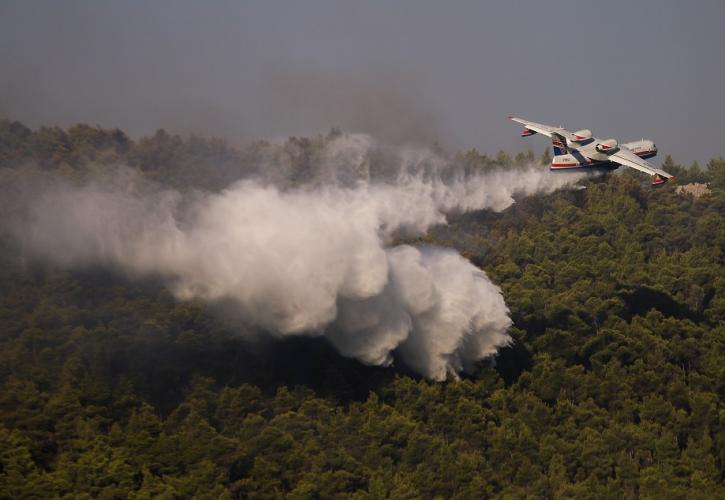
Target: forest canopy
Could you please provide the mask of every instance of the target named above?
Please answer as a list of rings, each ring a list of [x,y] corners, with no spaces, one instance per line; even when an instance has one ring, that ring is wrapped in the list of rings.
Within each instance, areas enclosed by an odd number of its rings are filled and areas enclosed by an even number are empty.
[[[227,498],[338,498],[627,497],[664,498],[725,497],[725,223],[725,158],[683,168],[667,157],[663,168],[679,177],[677,182],[654,190],[639,174],[626,171],[582,181],[583,189],[522,198],[502,213],[481,210],[455,216],[410,243],[452,247],[480,268],[501,288],[514,325],[509,332],[515,342],[459,379],[433,383],[398,367],[370,367],[342,357],[321,338],[250,342],[197,301],[179,301],[155,280],[133,280],[104,269],[69,270],[20,260],[17,246],[3,233],[0,246],[0,497],[181,498],[196,496]],[[343,132],[232,147],[220,139],[178,136],[162,130],[135,142],[122,131],[87,125],[31,129],[18,122],[0,121],[0,184],[22,168],[79,181],[124,164],[152,181],[181,190],[219,191],[238,179],[275,177],[264,165],[283,162],[290,170],[285,182],[302,183],[318,176],[316,158],[325,143]],[[469,169],[513,169],[541,161],[533,153],[485,155],[475,150],[450,155]],[[707,184],[706,194],[698,197],[676,189],[690,183]]]

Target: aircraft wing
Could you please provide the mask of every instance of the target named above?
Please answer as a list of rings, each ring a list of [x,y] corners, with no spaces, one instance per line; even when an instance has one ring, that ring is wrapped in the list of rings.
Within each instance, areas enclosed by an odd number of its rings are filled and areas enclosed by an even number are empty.
[[[552,126],[529,121],[518,117],[510,116],[508,117],[513,121],[522,124],[526,129],[551,137],[554,135],[558,135],[563,137],[570,141],[576,141],[576,137],[572,133],[561,127],[556,127]]]
[[[675,176],[660,169],[638,156],[630,150],[625,147],[620,146],[619,150],[609,155],[608,160],[646,173],[655,177],[652,182],[654,184],[660,184],[665,182]]]

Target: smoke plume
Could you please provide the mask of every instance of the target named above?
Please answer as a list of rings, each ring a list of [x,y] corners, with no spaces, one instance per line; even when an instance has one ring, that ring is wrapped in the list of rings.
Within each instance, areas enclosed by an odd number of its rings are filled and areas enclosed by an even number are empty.
[[[385,175],[373,175],[371,157],[378,148],[366,135],[342,135],[326,145],[309,183],[291,186],[258,179],[242,179],[218,193],[198,192],[184,193],[152,185],[130,169],[120,169],[110,176],[77,184],[44,176],[43,183],[5,179],[1,184],[15,194],[15,206],[3,222],[28,255],[69,268],[99,266],[123,271],[133,277],[160,276],[177,298],[233,305],[239,318],[278,336],[317,335],[326,337],[340,353],[372,365],[389,365],[396,356],[415,371],[437,381],[464,370],[510,341],[506,331],[511,323],[500,289],[488,280],[485,273],[450,249],[426,246],[392,245],[400,235],[422,234],[433,224],[445,223],[447,213],[484,209],[500,211],[514,203],[514,196],[546,193],[571,184],[581,177],[551,174],[539,167],[472,172],[426,149],[387,151]]]

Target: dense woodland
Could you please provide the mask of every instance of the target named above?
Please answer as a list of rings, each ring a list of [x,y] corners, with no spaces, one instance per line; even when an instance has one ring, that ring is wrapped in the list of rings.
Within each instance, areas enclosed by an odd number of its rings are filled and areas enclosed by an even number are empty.
[[[0,239],[0,498],[150,498],[524,498],[725,498],[725,223],[725,161],[721,157],[703,168],[677,166],[668,158],[665,168],[679,180],[654,190],[638,173],[623,172],[584,182],[586,189],[523,199],[502,213],[480,212],[452,216],[449,225],[436,227],[421,241],[455,247],[500,285],[512,314],[514,344],[458,381],[435,383],[408,374],[404,368],[367,367],[339,356],[321,339],[251,342],[222,324],[200,303],[176,301],[159,283],[133,281],[98,269],[73,272],[19,261],[10,241]],[[16,122],[0,121],[0,176],[26,165],[79,180],[117,164],[129,165],[155,181],[177,187],[216,190],[243,176],[266,175],[258,167],[283,156],[290,160],[291,179],[304,179],[314,167],[314,153],[329,136],[292,138],[280,146],[261,141],[236,149],[217,139],[183,138],[162,131],[134,142],[122,132],[85,125],[32,130]],[[457,156],[471,168],[512,168],[533,161],[534,154],[490,157],[471,151]],[[676,192],[677,184],[709,182],[710,193],[699,198]]]

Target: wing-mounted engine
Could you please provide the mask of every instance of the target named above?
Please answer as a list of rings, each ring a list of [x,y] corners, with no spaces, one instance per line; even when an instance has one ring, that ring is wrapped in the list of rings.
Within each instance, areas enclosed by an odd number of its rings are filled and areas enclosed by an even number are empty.
[[[521,136],[524,137],[528,137],[537,134],[537,132],[533,130],[526,128],[524,128],[521,132]]]
[[[596,145],[596,150],[601,153],[610,154],[615,152],[619,149],[618,146],[618,141],[615,139],[607,139],[609,140],[602,141]]]
[[[574,132],[574,141],[581,145],[588,142],[592,139],[592,134],[591,130],[587,129],[582,129]]]

